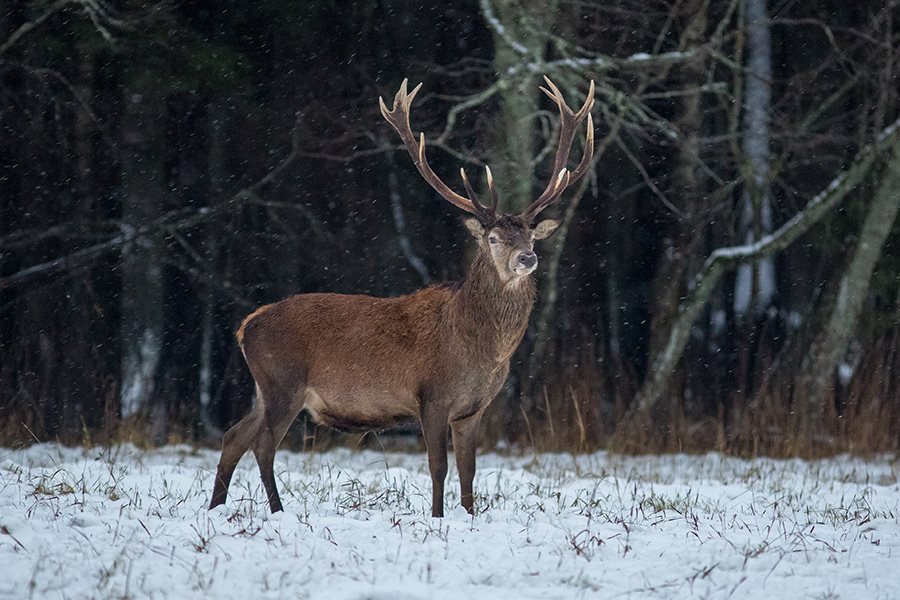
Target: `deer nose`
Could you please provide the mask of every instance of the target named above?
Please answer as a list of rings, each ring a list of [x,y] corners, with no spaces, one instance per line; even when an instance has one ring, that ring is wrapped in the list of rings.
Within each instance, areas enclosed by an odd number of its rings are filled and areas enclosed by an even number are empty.
[[[518,259],[521,264],[526,268],[530,268],[535,266],[537,262],[537,258],[536,254],[532,251],[529,251],[520,253]]]

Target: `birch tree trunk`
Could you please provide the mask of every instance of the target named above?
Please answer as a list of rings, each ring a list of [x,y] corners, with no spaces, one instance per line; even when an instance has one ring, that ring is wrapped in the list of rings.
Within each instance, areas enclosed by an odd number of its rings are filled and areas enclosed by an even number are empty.
[[[772,70],[771,59],[771,35],[765,0],[744,0],[744,23],[746,34],[747,70],[744,81],[744,112],[742,142],[742,151],[745,157],[744,172],[745,187],[742,196],[740,227],[744,243],[749,244],[772,231],[772,213],[769,181],[770,161],[770,126]],[[734,311],[741,316],[753,311],[765,311],[776,291],[774,259],[767,255],[755,263],[742,265],[737,270],[734,294]]]
[[[850,339],[855,333],[869,290],[874,269],[900,209],[900,142],[897,142],[887,160],[873,200],[864,221],[855,252],[841,278],[833,307],[824,327],[815,338],[802,364],[798,392],[805,397],[805,410],[802,415],[806,420],[806,434],[814,437],[819,431],[827,403],[833,399],[835,372],[846,351]]]
[[[491,30],[495,52],[494,61],[495,68],[501,79],[516,71],[514,78],[507,78],[500,91],[501,112],[499,118],[499,132],[493,148],[491,164],[503,204],[502,209],[507,212],[520,212],[533,200],[535,137],[534,121],[539,111],[537,74],[531,69],[520,69],[523,62],[542,63],[546,41],[536,28],[549,29],[557,1],[539,2],[519,2],[515,0],[482,0],[482,13]]]

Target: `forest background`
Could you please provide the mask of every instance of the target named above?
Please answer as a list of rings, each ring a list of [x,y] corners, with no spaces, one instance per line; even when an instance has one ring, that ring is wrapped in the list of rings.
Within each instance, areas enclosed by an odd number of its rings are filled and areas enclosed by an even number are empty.
[[[459,167],[492,166],[504,209],[524,208],[547,183],[558,120],[554,105],[539,92],[543,74],[555,80],[573,107],[582,101],[590,80],[597,84],[595,159],[589,174],[557,204],[567,224],[539,249],[539,300],[509,380],[484,421],[483,444],[575,451],[604,447],[636,452],[722,450],[742,454],[800,455],[897,450],[900,445],[900,79],[900,2],[776,0],[477,0],[440,2],[303,0],[146,2],[89,0],[6,0],[0,10],[0,444],[40,441],[219,444],[221,432],[247,412],[254,388],[232,333],[252,308],[298,292],[328,291],[392,296],[464,276],[471,249],[458,212],[423,182],[377,108],[379,95],[389,100],[404,77],[425,83],[413,109],[413,129],[427,132],[432,166],[449,182]],[[294,446],[383,444],[383,436],[341,438],[300,418],[286,442]]]

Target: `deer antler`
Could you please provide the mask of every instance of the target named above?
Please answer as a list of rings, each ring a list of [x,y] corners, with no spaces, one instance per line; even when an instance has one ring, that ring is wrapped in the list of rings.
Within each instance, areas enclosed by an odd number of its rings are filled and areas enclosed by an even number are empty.
[[[379,97],[380,112],[399,134],[421,175],[441,196],[454,205],[478,217],[483,223],[492,223],[496,217],[497,198],[490,169],[486,166],[487,185],[492,198],[491,207],[483,206],[478,200],[463,169],[459,169],[468,197],[459,195],[447,186],[433,171],[427,161],[425,154],[425,135],[421,132],[417,143],[411,129],[409,112],[412,101],[421,87],[421,83],[407,94],[408,79],[404,79],[394,98],[392,110],[388,110],[383,98]]]
[[[550,89],[543,87],[539,88],[558,105],[560,116],[560,131],[552,178],[543,192],[520,216],[527,222],[531,222],[544,209],[559,198],[566,187],[580,179],[587,171],[593,158],[594,142],[594,128],[590,112],[594,104],[595,85],[591,80],[586,100],[578,112],[573,112],[566,103],[559,89],[546,75],[544,79]],[[566,166],[574,136],[580,123],[587,117],[587,127],[584,156],[574,171],[569,172]]]

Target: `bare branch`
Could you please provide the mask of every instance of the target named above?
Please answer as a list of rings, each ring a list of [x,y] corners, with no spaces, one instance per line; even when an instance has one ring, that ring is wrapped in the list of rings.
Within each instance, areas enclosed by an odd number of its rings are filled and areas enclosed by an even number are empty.
[[[646,169],[634,154],[629,150],[627,146],[618,136],[615,141],[617,145],[641,175],[647,186],[666,208],[667,208],[681,220],[686,220],[687,215],[672,203],[664,193],[659,189]]]
[[[54,15],[70,5],[76,5],[81,7],[93,24],[98,33],[108,42],[113,42],[113,37],[108,28],[110,26],[118,29],[125,30],[134,28],[132,22],[115,16],[109,8],[100,0],[57,0],[36,18],[21,25],[0,45],[0,58],[26,35],[43,24]]]
[[[0,58],[24,36],[47,21],[52,16],[67,6],[76,2],[76,0],[56,0],[46,11],[36,18],[21,25],[0,45]]]
[[[291,136],[292,150],[283,160],[260,179],[251,185],[240,190],[216,204],[198,209],[179,209],[171,211],[149,223],[137,228],[126,227],[117,235],[105,241],[61,257],[22,269],[8,276],[0,278],[0,290],[24,284],[37,278],[63,271],[68,271],[82,266],[137,239],[154,234],[160,230],[171,231],[187,229],[211,220],[235,204],[258,196],[258,192],[267,185],[274,182],[297,158],[299,147],[299,123],[300,117],[298,113]]]

